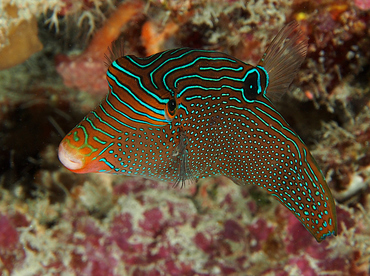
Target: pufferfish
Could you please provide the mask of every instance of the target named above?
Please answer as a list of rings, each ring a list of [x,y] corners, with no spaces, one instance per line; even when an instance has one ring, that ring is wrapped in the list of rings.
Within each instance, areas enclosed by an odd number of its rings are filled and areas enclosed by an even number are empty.
[[[257,66],[245,63],[227,54],[213,51],[185,48],[169,50],[143,58],[132,56],[117,56],[118,51],[110,49],[109,67],[106,74],[109,92],[103,101],[66,135],[59,147],[59,158],[65,167],[76,173],[110,173],[137,176],[178,184],[208,177],[223,175],[240,185],[251,184],[256,185],[274,197],[294,214],[318,242],[330,235],[336,235],[337,229],[335,204],[323,174],[305,144],[274,107],[269,98],[279,97],[286,92],[305,57],[308,43],[297,23],[293,21],[284,27],[277,35],[268,48]]]

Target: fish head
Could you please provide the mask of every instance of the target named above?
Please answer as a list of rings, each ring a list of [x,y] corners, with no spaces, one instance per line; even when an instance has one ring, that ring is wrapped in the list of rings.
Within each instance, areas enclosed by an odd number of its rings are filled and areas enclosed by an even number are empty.
[[[171,122],[175,127],[178,110],[178,101],[168,90],[152,81],[146,83],[147,79],[151,78],[149,73],[146,77],[145,67],[141,72],[137,64],[134,71],[130,57],[126,56],[114,61],[107,70],[107,76],[109,92],[103,101],[93,110],[74,128],[70,131],[60,143],[58,154],[60,160],[66,168],[76,173],[102,172],[131,175],[138,174],[148,177],[152,174],[155,179],[156,167],[160,161],[166,159],[169,163],[172,152],[176,146],[176,142],[179,138],[179,130],[171,126]],[[172,133],[172,141],[167,133]]]

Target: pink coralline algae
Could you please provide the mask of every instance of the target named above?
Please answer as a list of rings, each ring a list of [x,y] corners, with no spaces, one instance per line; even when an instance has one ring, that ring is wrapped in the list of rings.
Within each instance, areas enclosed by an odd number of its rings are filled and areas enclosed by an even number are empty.
[[[114,275],[114,269],[119,261],[110,251],[111,247],[109,240],[105,238],[104,232],[100,230],[94,222],[88,218],[84,218],[74,223],[74,233],[82,233],[84,236],[83,240],[79,235],[71,235],[69,242],[75,245],[76,249],[71,252],[71,259],[70,266],[76,273],[84,275]],[[79,245],[85,249],[83,253],[78,250]]]
[[[257,252],[262,249],[262,245],[265,244],[270,235],[274,232],[274,227],[268,225],[266,220],[262,219],[256,219],[256,221],[252,224],[248,226],[249,233],[248,238],[251,245],[251,251],[253,252]]]
[[[18,229],[25,227],[29,224],[24,216],[18,213],[8,216],[0,214],[0,258],[3,268],[2,270],[10,272],[17,268],[21,266],[25,258],[25,252],[21,243],[20,244]]]
[[[64,77],[64,82],[66,86],[77,88],[87,91],[94,94],[106,89],[106,82],[105,73],[106,67],[105,67],[102,59],[94,59],[88,56],[82,56],[75,59],[62,56],[56,57],[56,61],[58,73]],[[95,79],[91,82],[86,81],[88,79]]]
[[[47,252],[52,257],[43,261],[41,265],[34,264],[33,270],[40,275],[53,271],[66,272],[76,275],[164,275],[214,275],[268,275],[272,273],[276,275],[315,275],[323,271],[343,271],[347,273],[360,273],[364,269],[356,262],[362,258],[358,252],[361,247],[361,239],[349,240],[353,233],[361,233],[362,223],[356,219],[352,211],[338,207],[338,219],[341,223],[337,239],[328,239],[318,244],[289,211],[279,205],[275,207],[272,203],[257,208],[253,216],[249,210],[250,193],[246,192],[240,193],[240,187],[222,179],[216,180],[217,184],[205,180],[206,193],[195,192],[189,187],[181,190],[169,189],[166,184],[138,179],[130,179],[114,186],[112,199],[115,203],[102,219],[94,218],[81,203],[69,201],[65,206],[58,223],[48,228],[40,225],[35,228],[44,228],[41,238],[24,216],[19,214],[11,215],[10,209],[0,216],[0,236],[2,268],[10,273],[23,271],[31,252]],[[275,209],[274,214],[270,211],[266,212],[266,207]],[[236,210],[232,214],[226,210]]]
[[[363,10],[370,10],[370,0],[354,0],[354,4],[359,8]]]

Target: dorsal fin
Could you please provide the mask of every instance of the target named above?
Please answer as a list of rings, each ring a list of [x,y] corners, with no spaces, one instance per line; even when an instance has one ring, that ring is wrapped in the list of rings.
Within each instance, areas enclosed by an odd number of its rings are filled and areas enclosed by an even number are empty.
[[[267,96],[271,98],[280,98],[288,89],[298,70],[305,58],[307,52],[308,40],[307,38],[300,29],[299,25],[296,21],[292,21],[283,28],[276,36],[266,51],[259,63],[259,65],[263,66],[268,73],[269,77],[269,85],[267,89]]]
[[[108,47],[107,51],[108,52],[104,54],[105,60],[104,64],[105,64],[107,68],[112,64],[112,62],[121,57],[124,56],[124,41],[123,37],[121,37],[116,40],[112,42],[110,47]]]

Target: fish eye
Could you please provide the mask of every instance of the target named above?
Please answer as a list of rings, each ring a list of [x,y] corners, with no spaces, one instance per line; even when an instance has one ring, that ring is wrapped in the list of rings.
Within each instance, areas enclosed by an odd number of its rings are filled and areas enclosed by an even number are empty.
[[[168,103],[168,109],[170,113],[175,111],[176,109],[176,101],[173,99],[171,99]]]
[[[177,104],[175,99],[171,99],[167,102],[166,106],[165,115],[166,120],[171,121],[173,120],[177,107]]]
[[[259,81],[259,75],[257,71],[250,73],[246,78],[244,82],[244,86],[243,93],[245,98],[249,100],[253,100],[256,99],[257,95],[260,93],[261,89]]]

